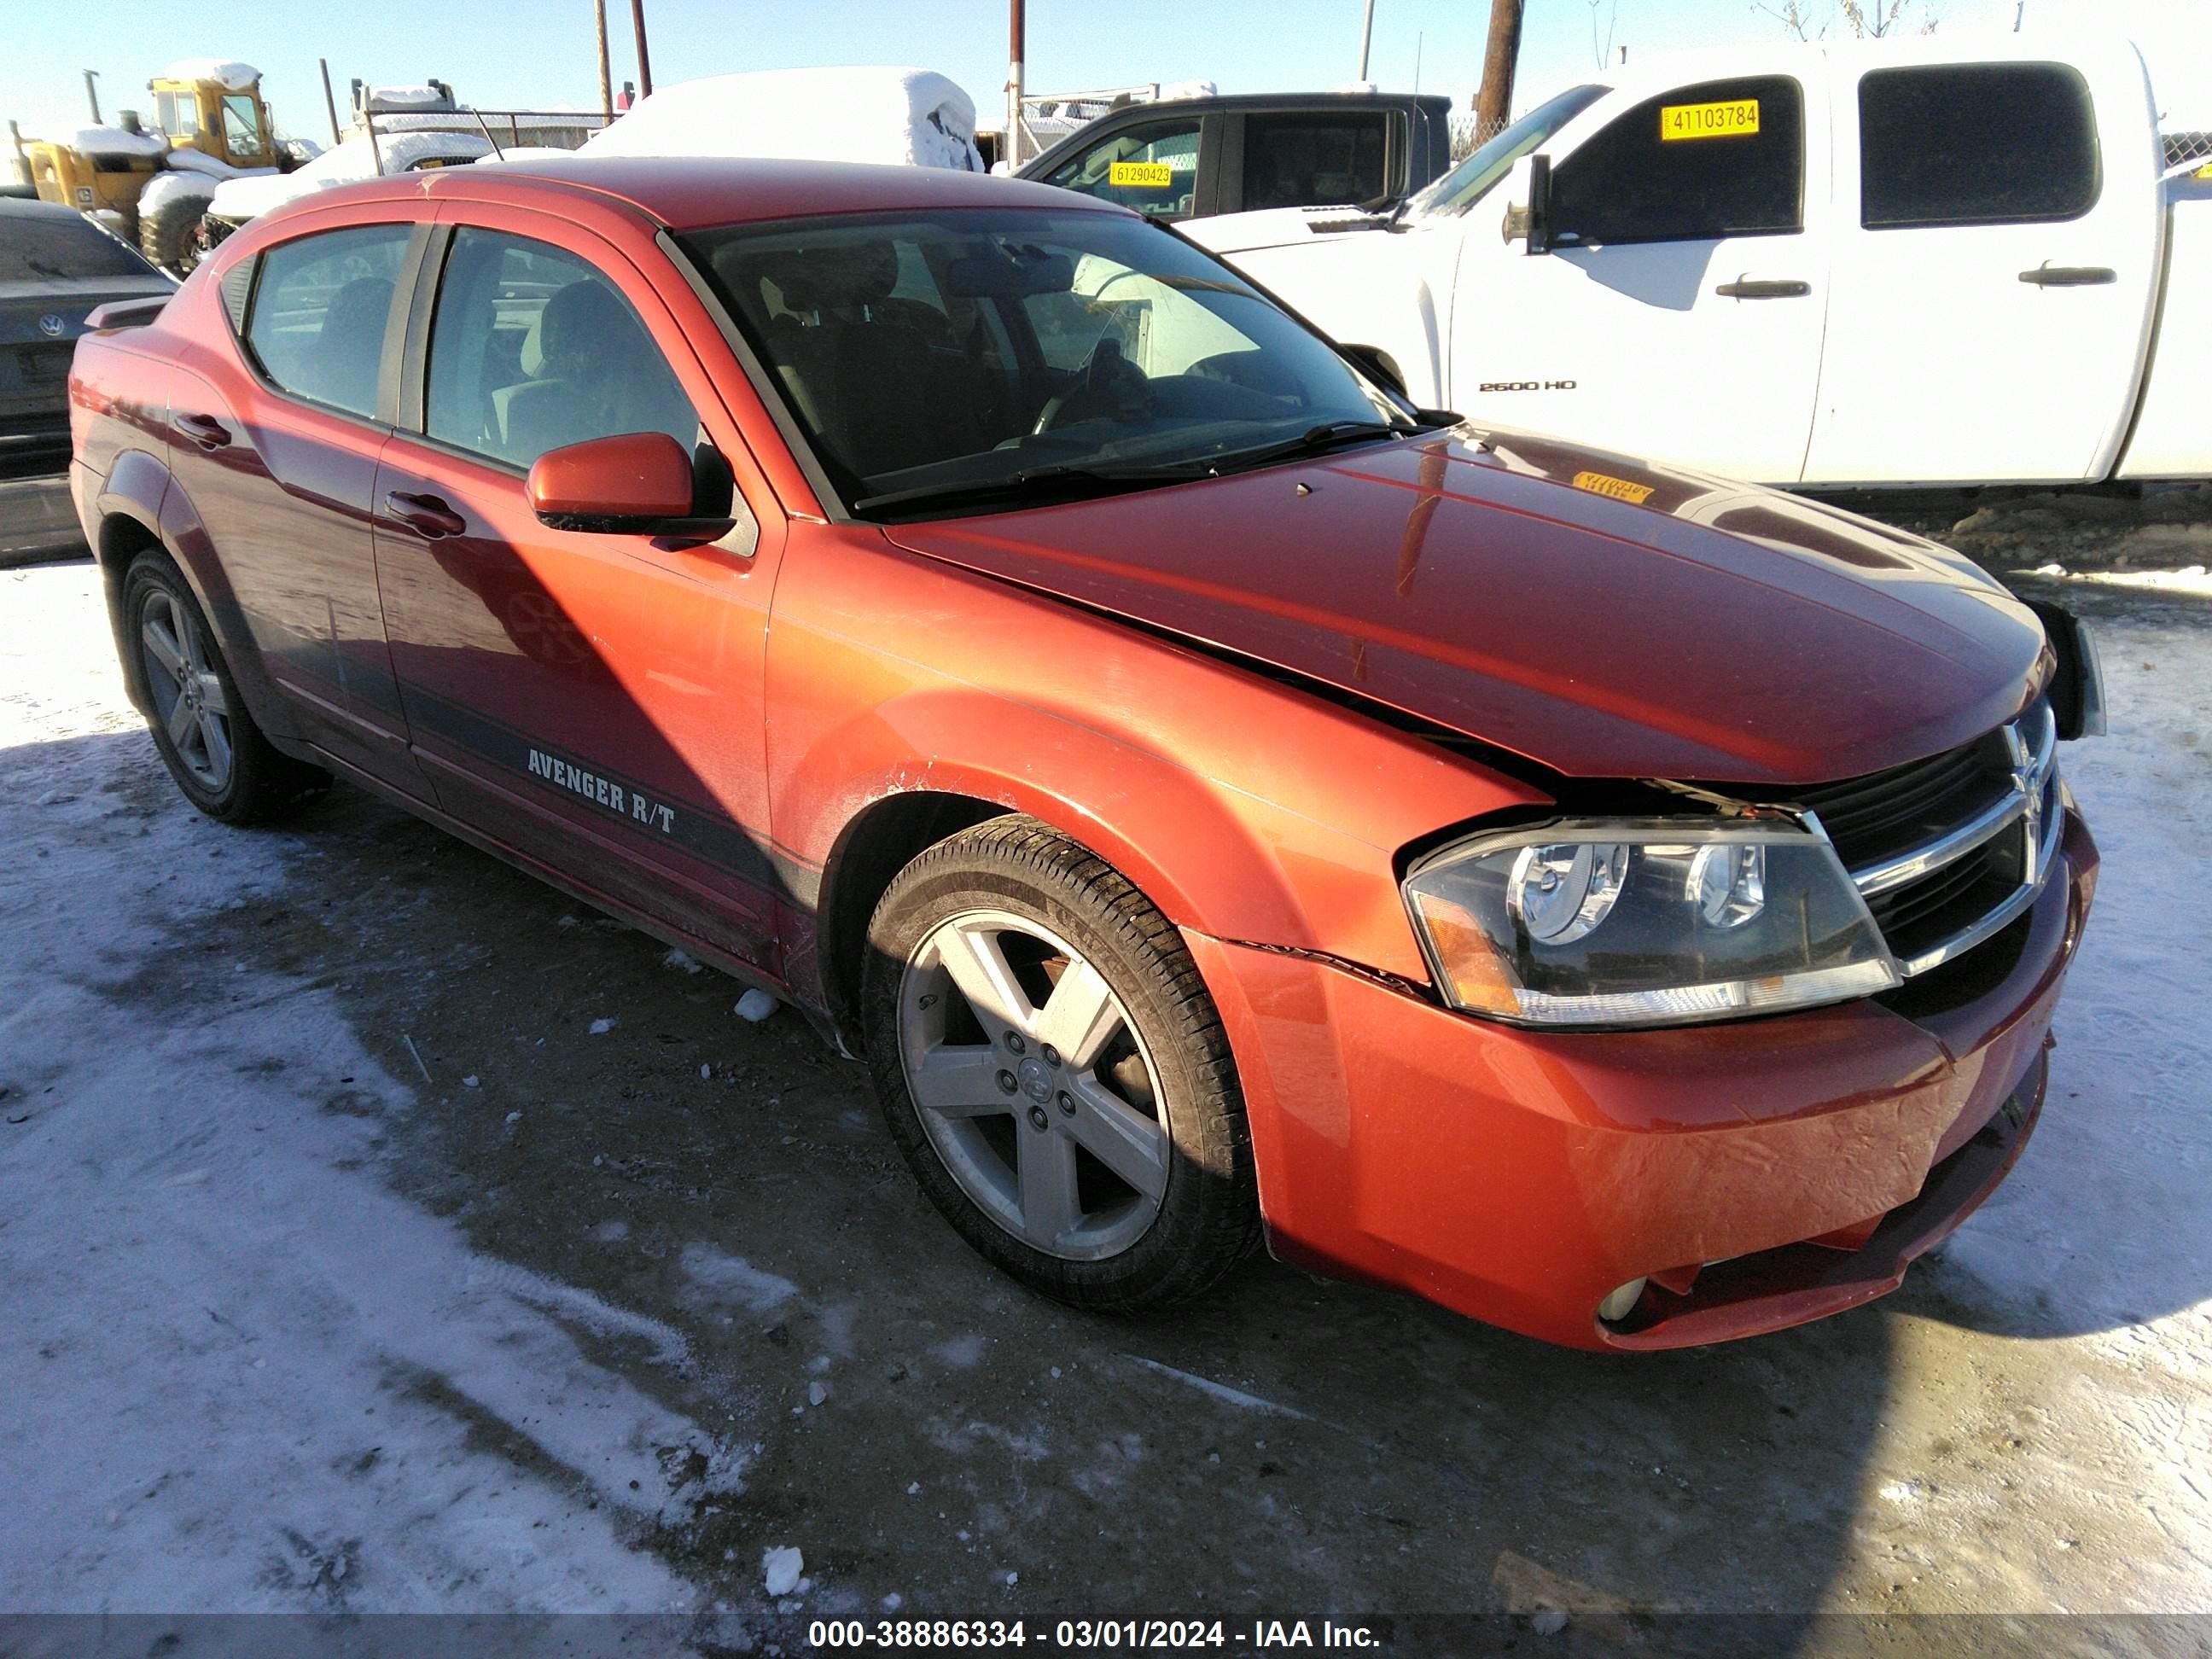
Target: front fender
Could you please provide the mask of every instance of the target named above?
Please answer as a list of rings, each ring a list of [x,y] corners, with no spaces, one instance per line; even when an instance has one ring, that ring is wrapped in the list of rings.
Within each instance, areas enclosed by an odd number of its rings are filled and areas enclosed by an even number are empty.
[[[776,590],[768,664],[768,753],[772,819],[778,845],[817,872],[827,866],[848,825],[886,795],[924,790],[963,795],[1033,814],[1112,862],[1177,925],[1222,939],[1329,955],[1415,981],[1427,974],[1399,896],[1395,857],[1407,843],[1459,822],[1543,798],[1443,749],[1294,686],[1028,590],[902,550],[862,531],[796,526]]]

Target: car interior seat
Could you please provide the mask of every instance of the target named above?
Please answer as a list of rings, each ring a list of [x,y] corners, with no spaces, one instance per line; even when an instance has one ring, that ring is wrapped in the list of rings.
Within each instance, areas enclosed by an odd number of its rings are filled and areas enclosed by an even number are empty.
[[[349,280],[337,289],[328,305],[313,349],[289,380],[301,392],[340,408],[364,413],[374,411],[380,364],[381,349],[395,287],[392,279],[366,276]]]

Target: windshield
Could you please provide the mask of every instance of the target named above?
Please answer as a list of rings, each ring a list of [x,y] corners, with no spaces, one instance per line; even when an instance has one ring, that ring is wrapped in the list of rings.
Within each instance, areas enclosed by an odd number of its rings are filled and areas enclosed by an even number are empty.
[[[1413,417],[1323,343],[1210,257],[1141,219],[1113,212],[982,210],[732,228],[691,235],[687,246],[717,289],[841,494],[856,512],[933,510],[1043,479],[1134,482],[1255,464],[1276,446],[1353,441],[1413,428]]]
[[[43,214],[9,215],[0,233],[0,281],[14,281],[118,276],[143,277],[155,274],[151,267],[125,244],[81,216]]]
[[[1536,149],[1610,88],[1590,83],[1569,89],[1541,105],[1498,132],[1453,169],[1408,200],[1406,217],[1464,214],[1501,181],[1516,161]]]

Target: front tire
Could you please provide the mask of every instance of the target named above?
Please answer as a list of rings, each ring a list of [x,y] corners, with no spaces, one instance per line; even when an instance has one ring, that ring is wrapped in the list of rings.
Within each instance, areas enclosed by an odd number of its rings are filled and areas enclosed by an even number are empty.
[[[183,793],[202,811],[226,823],[244,824],[264,821],[329,786],[328,774],[283,755],[271,745],[252,719],[212,630],[189,586],[166,556],[151,551],[139,555],[126,574],[124,598],[128,647],[156,748]]]
[[[1030,817],[1012,815],[972,828],[923,853],[893,881],[872,917],[862,997],[871,1066],[890,1130],[925,1193],[975,1249],[1026,1285],[1079,1307],[1121,1312],[1184,1300],[1209,1288],[1250,1251],[1259,1235],[1257,1194],[1243,1100],[1220,1018],[1175,927],[1112,866]]]
[[[138,237],[142,252],[150,262],[181,278],[190,273],[204,251],[200,231],[201,221],[210,199],[206,195],[172,195],[140,216]]]

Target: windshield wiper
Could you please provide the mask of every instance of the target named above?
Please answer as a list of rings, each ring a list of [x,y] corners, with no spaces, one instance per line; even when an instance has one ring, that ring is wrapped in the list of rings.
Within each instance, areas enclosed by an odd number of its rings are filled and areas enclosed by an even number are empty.
[[[861,497],[852,503],[854,511],[866,511],[927,501],[1019,499],[1025,496],[1081,491],[1087,486],[1104,486],[1095,493],[1204,477],[1212,470],[1206,463],[1118,467],[1055,462],[1024,469],[1000,478],[927,484]]]
[[[1209,471],[1247,469],[1291,456],[1322,453],[1344,445],[1389,437],[1409,436],[1425,428],[1420,424],[1350,420],[1340,420],[1312,427],[1295,438],[1248,450],[1233,452],[1212,458],[1208,465]]]
[[[866,511],[926,501],[984,501],[1066,492],[1067,487],[1104,486],[1093,493],[1214,477],[1295,455],[1319,453],[1346,444],[1411,434],[1425,428],[1420,425],[1342,419],[1311,427],[1295,438],[1250,449],[1170,464],[1122,466],[1056,463],[1024,469],[1001,478],[925,485],[863,497],[852,503],[854,511]]]

